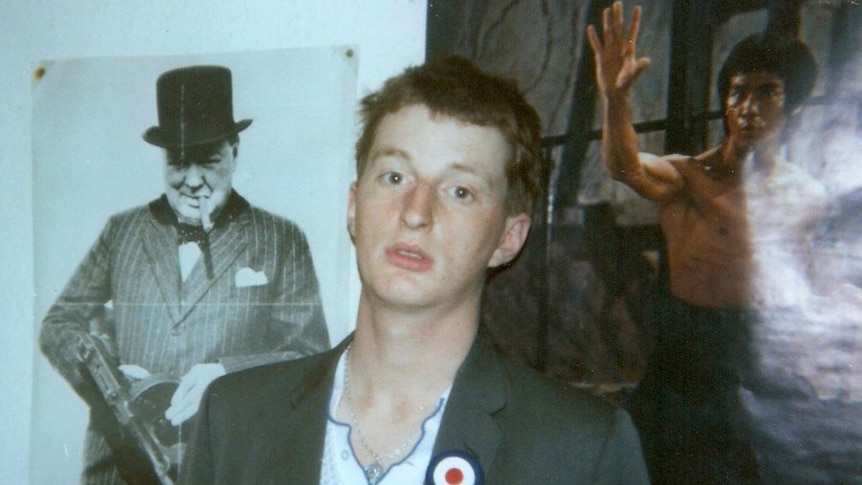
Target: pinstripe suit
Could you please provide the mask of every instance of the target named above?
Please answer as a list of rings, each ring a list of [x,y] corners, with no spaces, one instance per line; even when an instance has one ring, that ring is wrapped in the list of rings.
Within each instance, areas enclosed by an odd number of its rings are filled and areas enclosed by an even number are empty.
[[[196,363],[220,362],[228,373],[262,364],[291,359],[325,350],[329,343],[311,257],[305,237],[295,224],[249,205],[242,197],[233,192],[209,237],[214,279],[208,279],[202,256],[185,281],[181,283],[174,216],[164,196],[149,204],[111,217],[99,237],[44,320],[40,337],[41,350],[77,391],[89,401],[89,392],[79,374],[79,363],[74,351],[77,333],[92,331],[93,322],[100,322],[107,301],[111,302],[113,317],[102,329],[122,364],[136,364],[154,373],[181,377]],[[93,405],[87,441],[85,479],[90,483],[120,483],[103,438],[104,409]],[[88,480],[97,476],[113,477],[105,480]]]

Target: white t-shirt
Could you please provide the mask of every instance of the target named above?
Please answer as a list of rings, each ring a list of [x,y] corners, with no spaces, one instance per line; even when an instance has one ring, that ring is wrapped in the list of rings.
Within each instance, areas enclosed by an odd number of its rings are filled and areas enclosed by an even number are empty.
[[[336,411],[344,390],[345,354],[342,354],[336,370],[329,404],[320,485],[367,485],[368,483],[363,469],[355,455],[349,439],[351,428],[350,424],[337,420]],[[439,430],[451,387],[443,393],[438,402],[437,407],[423,422],[421,435],[411,451],[390,467],[377,483],[381,485],[422,485],[431,459],[435,441]]]

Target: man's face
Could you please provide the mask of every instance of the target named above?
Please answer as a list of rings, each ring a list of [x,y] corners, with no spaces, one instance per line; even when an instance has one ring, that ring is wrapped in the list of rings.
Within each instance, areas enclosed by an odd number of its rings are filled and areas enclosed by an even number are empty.
[[[731,76],[726,103],[726,119],[731,136],[748,143],[756,143],[764,141],[777,141],[780,136],[786,122],[784,84],[782,80],[775,75],[764,72],[753,72]]]
[[[202,219],[201,207],[204,206],[207,218],[213,211],[222,206],[231,190],[232,177],[236,165],[234,147],[229,141],[225,140],[215,143],[181,150],[177,149],[166,149],[165,181],[167,199],[181,222],[200,224]]]
[[[479,299],[487,268],[509,262],[523,245],[530,223],[526,213],[507,217],[504,206],[507,188],[504,167],[511,151],[498,129],[467,124],[442,115],[434,115],[423,105],[411,105],[384,117],[379,126],[369,154],[368,164],[360,179],[351,186],[348,215],[348,227],[355,244],[364,296],[387,304],[411,308],[433,308],[473,303]]]

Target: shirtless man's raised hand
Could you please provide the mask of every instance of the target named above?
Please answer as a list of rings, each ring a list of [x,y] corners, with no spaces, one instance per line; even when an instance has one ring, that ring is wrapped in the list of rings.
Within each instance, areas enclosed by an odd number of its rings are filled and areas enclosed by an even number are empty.
[[[612,7],[603,11],[603,33],[601,41],[594,26],[587,26],[587,36],[595,56],[597,86],[603,101],[603,124],[602,153],[603,161],[614,178],[628,184],[641,195],[651,200],[663,199],[681,187],[678,178],[674,170],[663,161],[653,160],[643,164],[639,158],[637,148],[637,136],[631,120],[631,89],[638,77],[651,64],[648,57],[637,58],[635,53],[642,9],[638,6],[634,7],[630,26],[626,29],[624,25],[622,2],[615,2]]]

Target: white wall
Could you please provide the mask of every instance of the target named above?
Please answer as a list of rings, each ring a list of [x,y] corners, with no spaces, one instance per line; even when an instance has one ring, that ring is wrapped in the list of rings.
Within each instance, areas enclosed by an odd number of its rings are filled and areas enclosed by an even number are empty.
[[[0,48],[4,67],[0,71],[0,131],[4,149],[0,150],[0,196],[5,224],[0,225],[0,256],[4,275],[0,279],[0,357],[4,363],[0,381],[0,424],[3,430],[0,447],[0,471],[3,483],[29,483],[29,439],[33,362],[43,356],[34,351],[39,315],[34,315],[33,240],[32,200],[31,93],[33,68],[42,60],[114,56],[151,56],[264,50],[303,46],[346,44],[359,46],[358,96],[364,94],[409,64],[420,62],[424,55],[426,2],[415,0],[297,0],[242,2],[152,0],[147,2],[78,1],[74,2],[34,2],[15,0],[0,5]],[[76,456],[39,466],[57,467],[69,475],[57,483],[75,483],[80,462]],[[356,300],[354,283],[351,301]]]

